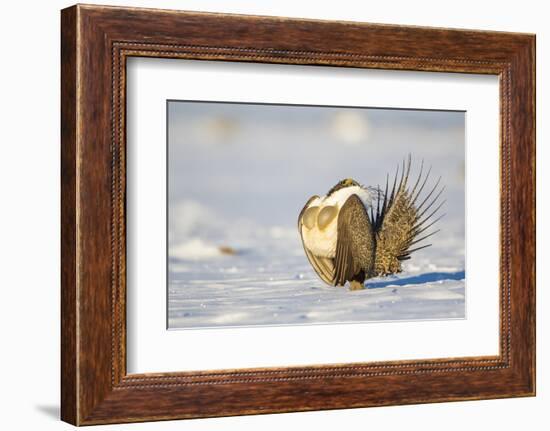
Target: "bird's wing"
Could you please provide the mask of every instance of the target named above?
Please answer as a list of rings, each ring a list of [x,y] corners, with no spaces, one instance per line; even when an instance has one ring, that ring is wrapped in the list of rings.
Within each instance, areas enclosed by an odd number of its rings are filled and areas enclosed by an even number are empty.
[[[333,259],[331,258],[322,257],[313,255],[310,251],[306,246],[303,239],[302,233],[303,219],[303,215],[305,211],[308,207],[312,200],[313,200],[319,197],[315,195],[310,198],[300,213],[298,219],[298,229],[301,237],[304,250],[307,257],[311,265],[315,271],[318,275],[326,284],[333,285],[334,272],[334,268]]]
[[[418,237],[442,217],[432,218],[445,202],[438,202],[445,187],[439,187],[440,177],[426,196],[419,202],[419,198],[430,176],[430,168],[423,179],[423,161],[421,166],[419,176],[412,190],[408,190],[408,180],[410,172],[411,158],[409,154],[407,166],[403,160],[399,183],[397,180],[400,170],[398,165],[391,192],[388,191],[388,178],[387,180],[384,194],[378,189],[378,201],[376,214],[372,213],[373,222],[376,238],[375,275],[386,275],[401,272],[401,261],[409,259],[411,253],[430,246],[432,244],[427,244],[411,249],[412,246],[438,232],[437,230],[426,235]]]
[[[344,285],[346,280],[350,280],[362,270],[369,276],[373,269],[375,254],[375,243],[372,225],[365,207],[360,198],[355,193],[346,200],[338,215],[337,236],[337,240],[335,260],[335,268],[334,285]]]

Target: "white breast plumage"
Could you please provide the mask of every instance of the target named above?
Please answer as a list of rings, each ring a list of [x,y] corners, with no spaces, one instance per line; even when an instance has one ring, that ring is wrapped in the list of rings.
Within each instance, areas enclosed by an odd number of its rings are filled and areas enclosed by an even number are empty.
[[[317,223],[310,230],[306,226],[302,226],[302,236],[305,246],[312,254],[322,257],[334,258],[336,249],[337,237],[338,215],[323,229],[320,229]],[[307,208],[318,206],[320,211],[325,207],[330,206],[337,207],[338,213],[346,201],[351,195],[356,194],[367,208],[371,206],[372,198],[371,194],[368,190],[358,186],[354,186],[341,189],[328,196],[312,200]]]

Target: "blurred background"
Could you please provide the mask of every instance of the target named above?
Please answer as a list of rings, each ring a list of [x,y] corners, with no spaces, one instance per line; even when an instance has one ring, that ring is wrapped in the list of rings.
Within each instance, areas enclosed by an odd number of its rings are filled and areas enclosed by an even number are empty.
[[[233,325],[319,323],[417,318],[464,317],[464,312],[465,112],[202,102],[168,101],[168,149],[169,327],[187,327]],[[439,225],[442,230],[433,240],[436,246],[418,253],[407,263],[406,270],[398,279],[422,276],[412,283],[382,281],[369,284],[382,289],[376,293],[343,296],[346,290],[324,286],[309,267],[296,226],[298,214],[310,196],[324,194],[341,179],[351,177],[363,185],[384,186],[387,173],[392,177],[398,165],[410,153],[413,159],[412,176],[414,182],[423,158],[426,167],[432,166],[432,184],[440,175],[446,187],[444,211],[446,215]],[[373,297],[406,285],[430,287],[435,283],[452,288],[445,297],[438,289],[438,301],[426,303],[426,292],[404,304],[403,299],[415,289],[406,289],[399,295],[401,306],[379,307],[382,297],[373,302]]]

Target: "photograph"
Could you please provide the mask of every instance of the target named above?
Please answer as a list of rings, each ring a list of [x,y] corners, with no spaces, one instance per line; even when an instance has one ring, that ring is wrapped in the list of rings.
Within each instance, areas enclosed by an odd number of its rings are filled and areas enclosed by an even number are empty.
[[[465,217],[465,112],[345,106],[321,106],[212,101],[167,100],[167,328],[182,329],[354,323],[466,318]]]

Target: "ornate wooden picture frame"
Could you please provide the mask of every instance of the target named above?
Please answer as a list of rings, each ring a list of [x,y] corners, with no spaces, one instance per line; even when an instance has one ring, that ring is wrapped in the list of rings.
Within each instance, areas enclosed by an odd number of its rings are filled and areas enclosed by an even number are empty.
[[[534,396],[535,392],[535,35],[414,27],[110,7],[77,5],[62,11],[61,43],[62,199],[62,235],[61,416],[64,421],[78,425],[330,409],[525,396]],[[302,65],[326,65],[353,68],[471,73],[498,75],[500,84],[500,171],[501,175],[500,224],[500,350],[499,356],[445,358],[439,359],[216,371],[128,374],[126,370],[126,164],[126,59],[136,56],[166,58]]]

